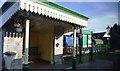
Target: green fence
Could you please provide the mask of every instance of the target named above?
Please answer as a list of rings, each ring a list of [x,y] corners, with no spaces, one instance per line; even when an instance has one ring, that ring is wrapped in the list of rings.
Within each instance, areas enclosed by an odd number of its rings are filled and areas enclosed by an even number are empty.
[[[93,48],[92,60],[102,59],[103,58],[107,56],[108,54],[107,55],[108,51],[108,45],[102,44],[97,45],[99,44],[95,45],[91,48]],[[81,63],[85,63],[91,61],[90,56],[91,58],[91,54],[82,54],[81,57],[82,57],[81,60],[83,62],[79,62],[79,55],[77,55],[76,63],[78,64]],[[64,64],[66,64],[71,66],[72,64],[72,56],[68,57],[65,57],[64,60]]]
[[[94,45],[93,48],[93,53],[103,53],[103,52],[107,53],[108,51],[108,47],[109,49],[108,45],[102,44],[96,44],[98,45]]]

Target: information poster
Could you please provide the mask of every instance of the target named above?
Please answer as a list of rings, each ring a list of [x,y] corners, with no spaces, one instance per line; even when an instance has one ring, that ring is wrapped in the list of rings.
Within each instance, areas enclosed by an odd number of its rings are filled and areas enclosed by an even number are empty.
[[[91,35],[88,35],[88,48],[91,48],[92,46],[92,42]]]
[[[73,37],[74,38],[73,36],[67,36],[69,35],[65,36],[64,37],[64,46],[67,47],[73,47],[74,43]],[[79,39],[80,38],[76,37],[76,43],[78,47],[79,45]]]

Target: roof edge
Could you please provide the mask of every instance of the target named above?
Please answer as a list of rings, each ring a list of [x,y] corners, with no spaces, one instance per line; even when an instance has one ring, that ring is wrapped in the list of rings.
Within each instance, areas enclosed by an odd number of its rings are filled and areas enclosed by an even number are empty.
[[[89,18],[83,15],[71,10],[57,4],[49,1],[47,0],[29,0],[39,4],[43,5],[56,10],[63,12],[70,15],[74,16],[78,18],[80,18],[84,20],[88,20]]]

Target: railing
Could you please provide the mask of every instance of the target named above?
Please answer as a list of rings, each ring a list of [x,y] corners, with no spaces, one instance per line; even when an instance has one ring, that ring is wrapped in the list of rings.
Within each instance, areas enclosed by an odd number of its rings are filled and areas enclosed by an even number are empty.
[[[98,45],[94,45],[93,48],[93,53],[97,53],[108,52],[108,45],[104,44],[96,44]]]

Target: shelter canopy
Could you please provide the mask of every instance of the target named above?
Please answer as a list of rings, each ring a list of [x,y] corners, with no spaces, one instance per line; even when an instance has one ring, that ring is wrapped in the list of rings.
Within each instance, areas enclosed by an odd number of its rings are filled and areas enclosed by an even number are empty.
[[[89,18],[85,16],[73,11],[58,5],[49,1],[45,0],[16,0],[16,2],[13,2],[12,5],[5,10],[4,11],[0,17],[2,19],[2,23],[1,21],[2,24],[0,24],[1,26],[15,13],[19,10],[24,10],[36,13],[40,15],[41,15],[54,18],[55,19],[63,21],[70,23],[71,23],[82,26],[86,27],[87,25],[87,21]],[[4,18],[8,17],[7,18],[7,19]],[[3,6],[2,8],[4,8]]]

